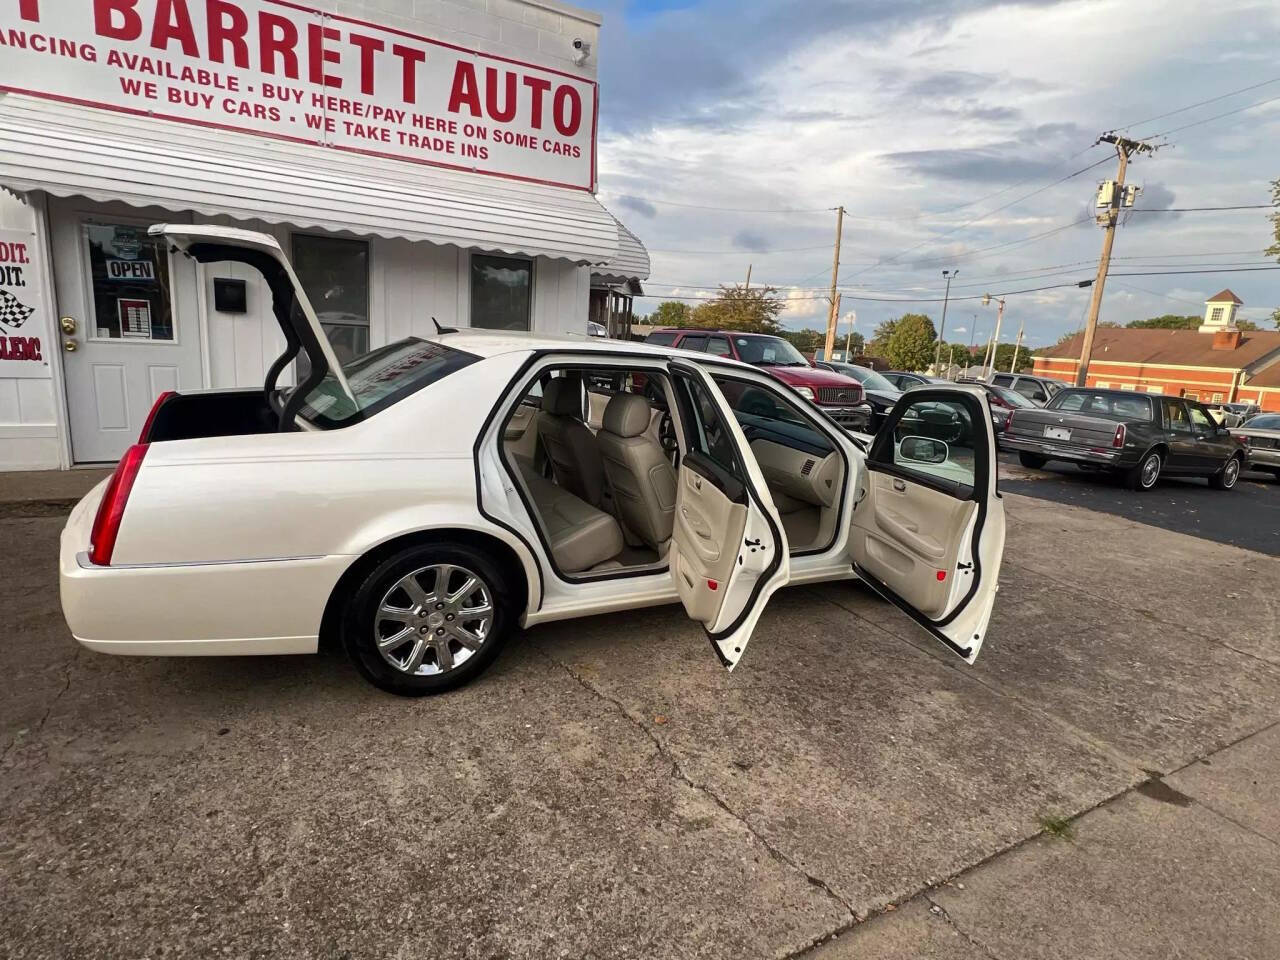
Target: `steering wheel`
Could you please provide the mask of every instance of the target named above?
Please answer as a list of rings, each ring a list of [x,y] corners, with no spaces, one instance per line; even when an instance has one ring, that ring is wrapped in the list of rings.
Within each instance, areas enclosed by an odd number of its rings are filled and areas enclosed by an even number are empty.
[[[679,453],[678,441],[675,434],[673,421],[669,411],[663,411],[659,422],[658,437],[660,444],[674,467],[678,463]]]

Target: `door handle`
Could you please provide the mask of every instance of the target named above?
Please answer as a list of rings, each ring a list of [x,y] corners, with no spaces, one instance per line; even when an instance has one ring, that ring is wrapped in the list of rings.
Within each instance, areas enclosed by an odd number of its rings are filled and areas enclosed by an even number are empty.
[[[894,478],[892,482],[893,489],[898,492],[905,492],[906,488],[906,484],[903,480]]]
[[[60,320],[60,326],[63,333],[69,336],[74,335],[77,329],[77,321],[71,317],[62,317]]]
[[[75,352],[78,348],[78,342],[68,337],[64,342],[63,347],[66,352]]]

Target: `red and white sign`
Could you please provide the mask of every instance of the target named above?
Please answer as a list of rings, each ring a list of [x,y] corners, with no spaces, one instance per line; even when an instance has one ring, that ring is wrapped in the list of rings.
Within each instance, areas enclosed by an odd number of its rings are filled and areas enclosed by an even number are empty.
[[[0,89],[189,123],[245,131],[345,150],[590,190],[594,188],[597,94],[595,81],[338,15],[317,11],[287,0],[0,0]]]
[[[34,236],[26,231],[0,230],[0,378],[46,378],[51,376],[44,339],[50,326],[42,293],[42,273],[35,254]]]

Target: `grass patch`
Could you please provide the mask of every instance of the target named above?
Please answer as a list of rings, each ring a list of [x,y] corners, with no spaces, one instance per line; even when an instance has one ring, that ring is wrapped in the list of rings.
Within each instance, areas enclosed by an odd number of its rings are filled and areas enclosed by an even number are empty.
[[[1074,836],[1070,821],[1065,818],[1053,816],[1042,816],[1038,821],[1043,830],[1053,838],[1066,841],[1072,840]]]

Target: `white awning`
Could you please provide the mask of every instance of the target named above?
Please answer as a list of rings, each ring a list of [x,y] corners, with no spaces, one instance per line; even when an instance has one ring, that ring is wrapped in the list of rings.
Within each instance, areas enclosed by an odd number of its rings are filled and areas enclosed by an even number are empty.
[[[419,164],[346,153],[303,144],[14,95],[0,94],[0,184],[18,192],[44,191],[62,197],[73,196],[217,216],[450,245],[486,251],[565,259],[584,264],[605,264],[619,252],[619,225],[590,193]]]
[[[619,237],[619,246],[615,255],[608,262],[593,269],[593,278],[606,283],[636,283],[649,278],[651,268],[649,255],[643,244],[635,234],[620,221],[615,219]]]

